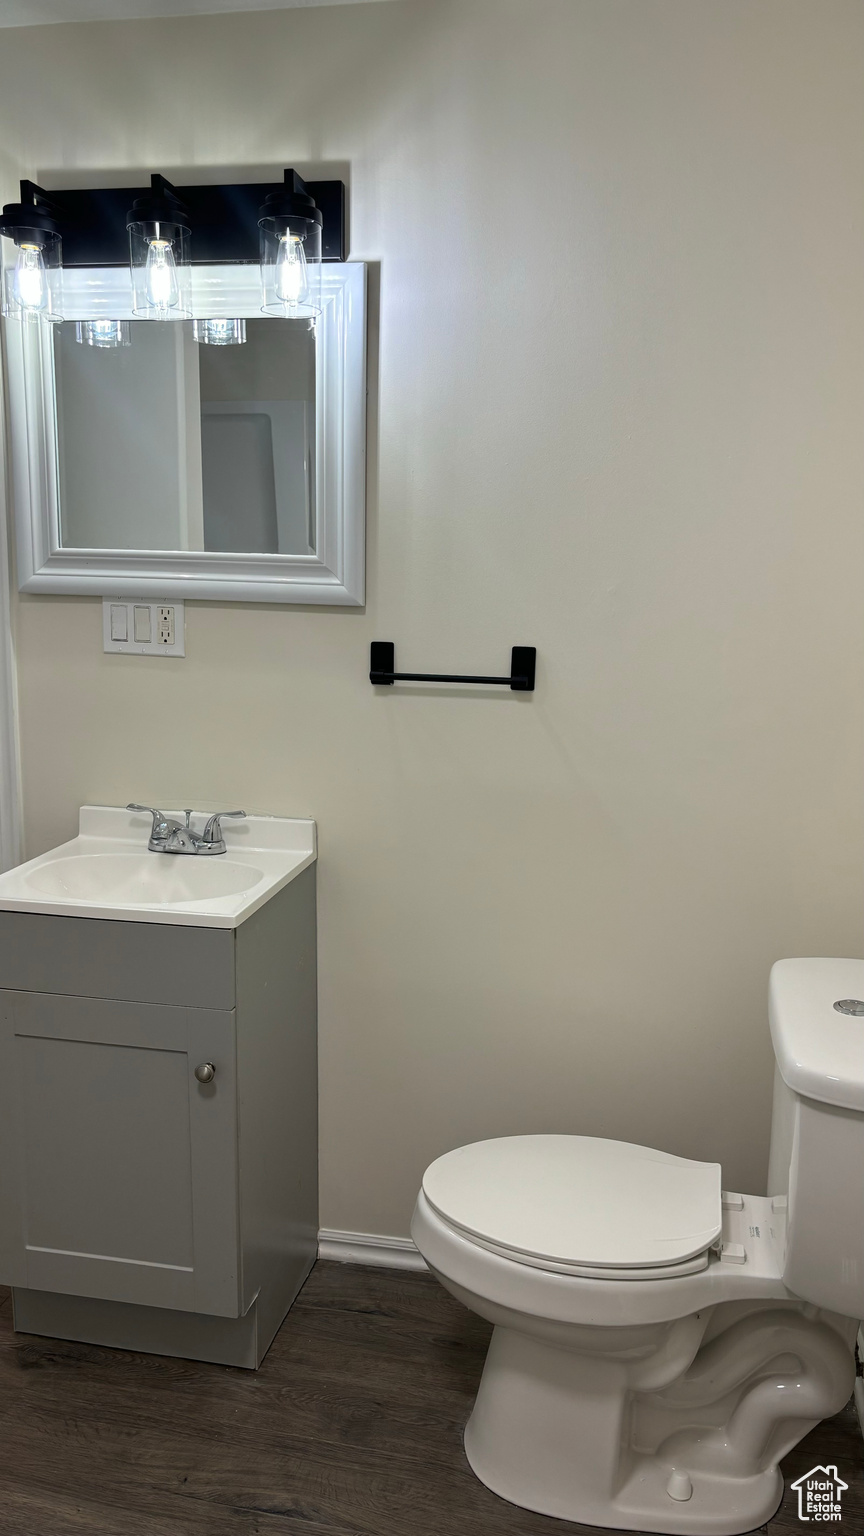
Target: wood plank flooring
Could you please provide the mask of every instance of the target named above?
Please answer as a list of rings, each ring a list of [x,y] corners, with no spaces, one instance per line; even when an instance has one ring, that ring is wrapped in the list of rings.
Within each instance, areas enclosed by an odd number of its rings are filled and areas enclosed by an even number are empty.
[[[324,1263],[318,1264],[258,1373],[66,1343],[13,1334],[9,1294],[0,1292],[0,1536],[451,1536],[585,1536],[593,1530],[521,1511],[495,1497],[476,1480],[464,1460],[460,1435],[479,1381],[489,1330],[423,1274]],[[852,1408],[815,1430],[786,1461],[787,1483],[819,1462],[836,1463],[850,1486],[838,1535],[864,1532],[862,1442]],[[794,1496],[787,1491],[781,1511],[765,1529],[772,1536],[802,1536]]]

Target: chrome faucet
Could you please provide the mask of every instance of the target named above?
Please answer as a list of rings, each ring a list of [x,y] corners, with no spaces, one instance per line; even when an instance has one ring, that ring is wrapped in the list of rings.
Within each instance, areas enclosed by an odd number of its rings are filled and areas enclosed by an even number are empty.
[[[129,811],[147,813],[153,817],[147,850],[156,853],[186,855],[211,855],[222,854],[227,851],[222,831],[221,817],[245,817],[245,811],[241,810],[216,813],[207,820],[203,833],[196,833],[190,826],[192,811],[188,809],[184,811],[185,825],[168,817],[158,809],[131,803],[125,808]]]

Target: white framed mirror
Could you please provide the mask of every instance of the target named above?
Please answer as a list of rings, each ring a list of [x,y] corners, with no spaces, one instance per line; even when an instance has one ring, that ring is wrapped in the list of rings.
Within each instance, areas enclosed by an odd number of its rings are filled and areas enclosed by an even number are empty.
[[[135,320],[128,268],[74,268],[64,273],[64,319],[59,323],[8,318],[4,324],[19,587],[23,592],[279,603],[361,605],[364,600],[365,506],[365,267],[361,262],[323,265],[323,309],[316,321],[262,316],[258,268],[253,265],[195,266],[192,278],[195,315],[240,322],[246,340],[225,346],[197,340],[192,321]]]

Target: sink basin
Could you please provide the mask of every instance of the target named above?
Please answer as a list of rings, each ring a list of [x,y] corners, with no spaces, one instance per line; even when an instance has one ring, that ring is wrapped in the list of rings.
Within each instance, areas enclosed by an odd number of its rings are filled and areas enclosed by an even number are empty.
[[[232,862],[225,856],[192,856],[145,853],[125,855],[98,854],[73,856],[41,864],[26,877],[27,887],[43,896],[138,907],[144,905],[186,904],[234,895],[250,890],[262,880],[262,870]]]
[[[218,855],[169,855],[147,851],[151,815],[117,807],[84,806],[80,808],[78,836],[0,875],[0,910],[127,922],[160,923],[235,929],[317,859],[315,822],[302,818],[273,818],[253,814],[222,824],[228,852]],[[201,833],[209,813],[192,812],[192,829]],[[166,808],[165,815],[182,821],[183,812]]]

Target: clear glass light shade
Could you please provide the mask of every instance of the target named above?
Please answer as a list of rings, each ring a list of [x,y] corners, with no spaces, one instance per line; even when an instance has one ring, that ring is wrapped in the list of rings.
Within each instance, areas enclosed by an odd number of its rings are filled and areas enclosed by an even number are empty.
[[[193,333],[195,341],[201,344],[221,346],[244,344],[246,340],[246,321],[242,319],[211,318],[193,321]]]
[[[110,319],[93,320],[76,322],[76,343],[103,349],[112,349],[131,345],[130,322]]]
[[[191,315],[191,288],[190,255],[188,231],[182,226],[172,223],[148,222],[129,223],[130,262],[133,290],[133,312],[137,317],[161,320],[189,319]]]
[[[2,271],[2,313],[9,317],[56,322],[62,320],[62,243],[59,235],[42,230],[21,229],[2,233],[0,237],[0,267]]]
[[[265,314],[286,318],[313,318],[322,312],[321,228],[316,222],[294,216],[270,216],[259,221],[262,289],[262,309]]]

